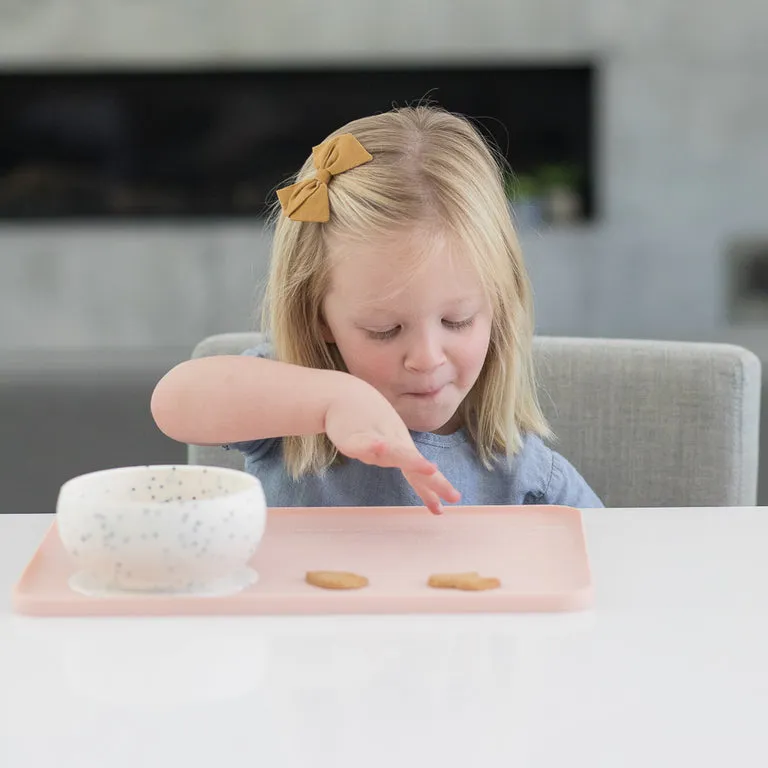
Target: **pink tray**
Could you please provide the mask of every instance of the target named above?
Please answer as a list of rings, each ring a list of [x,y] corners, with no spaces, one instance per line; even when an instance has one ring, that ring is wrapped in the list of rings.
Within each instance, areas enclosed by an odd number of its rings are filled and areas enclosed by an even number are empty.
[[[271,508],[265,536],[251,564],[259,573],[259,582],[238,594],[224,597],[196,597],[128,594],[103,598],[85,597],[69,589],[68,580],[74,569],[61,545],[55,521],[12,592],[15,612],[43,616],[120,615],[426,613],[557,611],[584,609],[591,604],[592,586],[580,512],[575,508],[551,506],[462,506],[449,509],[443,517],[433,517],[421,507]],[[431,573],[475,571],[501,579],[502,588],[483,592],[432,589],[425,584]],[[368,576],[371,585],[361,590],[329,591],[307,585],[303,580],[307,570],[348,570]]]

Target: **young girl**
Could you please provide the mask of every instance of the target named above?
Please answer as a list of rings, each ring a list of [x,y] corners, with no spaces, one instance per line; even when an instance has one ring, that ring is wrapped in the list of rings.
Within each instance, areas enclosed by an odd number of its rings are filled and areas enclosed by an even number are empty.
[[[240,356],[218,356],[182,362],[163,377],[153,393],[151,408],[156,423],[167,436],[186,443],[234,445],[245,454],[245,468],[261,480],[270,506],[378,506],[423,504],[436,515],[443,511],[443,502],[471,504],[562,504],[580,507],[602,506],[600,500],[569,462],[543,443],[550,433],[538,404],[532,360],[532,294],[503,189],[500,164],[469,120],[434,107],[402,108],[353,121],[330,135],[303,165],[294,184],[280,190],[264,317],[271,341]]]

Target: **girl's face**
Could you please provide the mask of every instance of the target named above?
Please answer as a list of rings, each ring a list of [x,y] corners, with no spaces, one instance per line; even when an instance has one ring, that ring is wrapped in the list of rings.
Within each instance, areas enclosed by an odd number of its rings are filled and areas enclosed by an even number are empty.
[[[469,258],[445,236],[416,229],[381,242],[361,244],[331,241],[328,248],[331,261],[330,287],[323,304],[325,341],[335,343],[350,373],[372,385],[386,397],[410,430],[448,434],[461,427],[457,410],[479,376],[488,351],[493,311]]]

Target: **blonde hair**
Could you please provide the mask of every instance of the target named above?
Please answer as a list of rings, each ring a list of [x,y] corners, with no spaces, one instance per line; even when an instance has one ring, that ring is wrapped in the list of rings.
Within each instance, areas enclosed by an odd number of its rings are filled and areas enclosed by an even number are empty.
[[[488,353],[478,379],[458,410],[483,463],[490,468],[499,452],[511,456],[519,451],[525,431],[546,437],[551,434],[538,402],[532,355],[533,325],[532,292],[502,184],[504,161],[495,154],[468,119],[433,106],[406,107],[352,121],[325,138],[351,132],[373,156],[372,161],[334,177],[329,184],[330,221],[323,223],[293,221],[282,215],[278,205],[272,212],[275,229],[270,270],[263,309],[263,326],[271,336],[276,359],[309,367],[347,371],[336,346],[323,341],[320,325],[323,301],[328,289],[330,268],[326,245],[331,237],[365,239],[389,236],[423,223],[437,224],[456,237],[472,261],[492,303],[493,316]],[[327,469],[339,455],[326,434],[283,438],[284,461],[293,477]],[[299,171],[295,180],[313,177],[315,170],[310,156]]]

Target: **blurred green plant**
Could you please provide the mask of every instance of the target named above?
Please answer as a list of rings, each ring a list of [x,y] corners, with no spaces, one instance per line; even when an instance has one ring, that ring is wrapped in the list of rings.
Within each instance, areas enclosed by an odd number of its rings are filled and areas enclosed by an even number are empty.
[[[547,164],[536,168],[532,173],[514,174],[508,171],[504,176],[504,187],[507,198],[511,201],[528,200],[546,197],[553,189],[566,188],[576,193],[580,191],[583,174],[580,167],[574,164]]]

